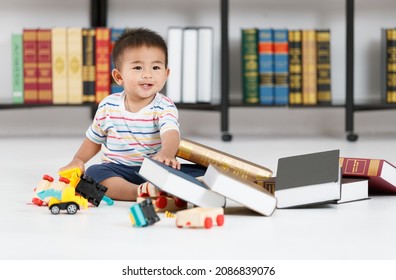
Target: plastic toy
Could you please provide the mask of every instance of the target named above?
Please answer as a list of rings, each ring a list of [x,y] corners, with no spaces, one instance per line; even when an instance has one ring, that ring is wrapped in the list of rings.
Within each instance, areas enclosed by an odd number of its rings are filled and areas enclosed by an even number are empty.
[[[75,189],[77,193],[78,193],[85,198],[91,203],[95,206],[99,206],[99,205],[101,201],[104,197],[104,195],[108,188],[96,182],[89,176],[84,174],[80,179]],[[106,197],[105,201],[110,205],[114,203],[110,198]]]
[[[151,200],[150,198],[146,198],[146,199],[139,203],[137,203],[131,206],[129,216],[132,223],[135,227],[143,227],[147,226],[152,225],[160,220],[156,213]]]
[[[223,226],[224,222],[224,208],[205,208],[197,207],[195,208],[178,211],[176,214],[176,226],[180,228],[185,227],[193,227],[191,228],[203,227],[207,229],[211,228],[213,224],[213,221],[216,221],[217,226]]]
[[[48,195],[45,199],[41,199],[38,195],[38,193],[48,190],[58,191],[60,192],[65,188],[68,183],[69,185],[69,181],[67,178],[61,177],[60,177],[58,182],[54,182],[54,178],[48,175],[44,175],[42,179],[34,190],[34,194],[32,199],[32,203],[39,206],[48,206],[49,199]],[[53,192],[51,193],[55,193],[57,192]]]

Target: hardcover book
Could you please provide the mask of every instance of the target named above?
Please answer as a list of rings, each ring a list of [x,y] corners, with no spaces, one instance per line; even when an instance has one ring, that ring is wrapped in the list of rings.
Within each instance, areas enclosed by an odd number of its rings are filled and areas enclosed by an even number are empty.
[[[122,92],[124,89],[122,85],[118,85],[115,81],[111,74],[111,73],[114,68],[114,63],[112,55],[112,51],[115,43],[125,31],[125,28],[111,28],[111,33],[110,52],[110,73],[111,87],[111,91],[110,89],[111,94],[115,93]]]
[[[290,30],[289,33],[289,105],[302,105],[303,101],[302,92],[302,30]]]
[[[213,29],[209,27],[198,27],[198,66],[197,75],[198,79],[197,84],[197,102],[204,103],[210,103],[212,100],[212,87],[213,65]]]
[[[38,69],[37,65],[38,61],[37,38],[37,29],[23,29],[23,42],[24,80],[24,104],[38,104]]]
[[[289,54],[288,43],[288,29],[275,29],[274,32],[274,103],[280,105],[287,105],[289,97],[289,63],[288,58]]]
[[[309,205],[333,202],[340,199],[341,189],[341,170],[339,166],[339,150],[328,151],[294,156],[279,159],[278,164],[275,186],[275,196],[278,200],[277,208],[282,208],[299,207]]]
[[[138,173],[143,178],[162,190],[179,198],[200,207],[225,207],[225,197],[209,189],[207,186],[197,179],[185,173],[159,162],[149,158],[145,158]]]
[[[266,179],[272,176],[272,171],[267,168],[226,153],[212,148],[187,139],[181,139],[176,156],[199,165],[207,167],[211,164],[226,170],[240,177],[252,182],[256,180],[261,180]]]
[[[303,103],[305,105],[317,105],[317,68],[316,45],[316,34],[315,30],[302,30],[302,73],[303,81],[302,85]]]
[[[183,39],[183,27],[169,27],[167,33],[168,55],[168,64],[170,71],[170,75],[167,81],[166,86],[166,95],[174,102],[179,104],[182,100],[182,87],[181,89],[182,81],[182,61]]]
[[[23,95],[23,43],[22,34],[12,34],[12,104],[23,104],[24,100]]]
[[[38,103],[43,104],[52,104],[52,58],[51,33],[51,29],[38,29],[37,33],[38,55]]]
[[[396,28],[386,28],[382,29],[382,34],[381,43],[382,47],[381,52],[382,52],[381,59],[381,76],[382,80],[381,87],[381,94],[382,100],[386,103],[396,103],[396,58],[395,54],[396,50]]]
[[[183,31],[182,69],[182,103],[197,103],[198,73],[198,29],[192,27],[190,28],[185,28]]]
[[[95,91],[95,95],[96,103],[100,103],[104,98],[110,94],[110,28],[104,27],[97,27],[96,30],[96,48],[95,52],[96,58],[96,74]]]
[[[68,54],[67,56],[68,60],[68,103],[73,104],[81,104],[83,100],[83,74],[82,70],[83,64],[82,58],[83,59],[82,51],[83,47],[82,42],[82,28],[78,27],[74,28],[67,28],[67,36],[68,48],[67,46]]]
[[[322,30],[316,30],[317,54],[317,100],[318,104],[331,104],[332,99],[331,90],[331,81],[330,44],[330,29],[324,29]]]
[[[396,194],[396,167],[389,162],[383,159],[355,158],[345,157],[341,157],[339,160],[342,167],[342,171],[343,177],[353,177],[368,178],[369,192],[373,194]]]
[[[259,89],[260,103],[270,105],[274,103],[274,51],[273,44],[274,46],[273,37],[273,29],[267,28],[263,29],[258,29],[258,44],[259,66]]]
[[[83,67],[82,65],[83,74],[82,78],[83,82],[83,102],[86,103],[95,102],[95,90],[96,68],[95,50],[96,36],[96,32],[95,28],[84,28],[82,31],[82,37],[83,59]]]
[[[53,104],[64,104],[68,103],[68,70],[67,47],[67,32],[66,28],[58,27],[53,27],[52,30],[52,36],[51,34],[52,42],[52,96],[53,94],[52,100]]]
[[[233,174],[230,172],[210,164],[202,179],[207,186],[212,190],[236,202],[241,204],[254,211],[266,216],[270,216],[275,210],[277,202],[275,196],[263,188],[251,182]]]
[[[258,61],[259,63],[258,54],[258,42],[257,29],[253,28],[248,29],[242,29],[242,80],[243,98],[243,102],[247,104],[255,104],[259,103],[259,78]]]
[[[338,204],[356,201],[369,199],[368,186],[368,179],[356,178],[347,178],[343,177],[341,181],[341,198],[335,202]]]

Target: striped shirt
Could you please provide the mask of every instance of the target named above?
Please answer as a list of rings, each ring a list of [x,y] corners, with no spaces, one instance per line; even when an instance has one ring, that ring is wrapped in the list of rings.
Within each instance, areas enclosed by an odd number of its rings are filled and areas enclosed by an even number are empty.
[[[102,150],[103,154],[102,159],[103,162],[111,162],[131,166],[141,165],[145,156],[149,156],[158,152],[161,148],[161,140],[160,135],[169,130],[175,130],[179,131],[178,114],[178,110],[172,101],[162,94],[158,93],[150,104],[143,108],[138,112],[134,113],[127,111],[124,106],[125,94],[122,92],[113,94],[108,96],[100,102],[92,124],[86,132],[86,137],[96,144],[102,144]]]

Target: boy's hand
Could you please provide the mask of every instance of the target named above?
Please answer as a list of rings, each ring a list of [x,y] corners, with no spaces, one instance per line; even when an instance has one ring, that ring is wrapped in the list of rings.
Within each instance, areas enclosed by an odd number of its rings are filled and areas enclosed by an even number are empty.
[[[81,171],[83,174],[85,171],[85,167],[84,163],[81,159],[75,158],[69,163],[69,164],[59,169],[58,172],[65,171],[63,170],[68,170],[73,168],[77,168],[78,167]]]
[[[160,152],[150,157],[153,159],[163,163],[176,169],[180,169],[180,163],[175,157],[165,156],[167,155],[162,155],[161,152]]]

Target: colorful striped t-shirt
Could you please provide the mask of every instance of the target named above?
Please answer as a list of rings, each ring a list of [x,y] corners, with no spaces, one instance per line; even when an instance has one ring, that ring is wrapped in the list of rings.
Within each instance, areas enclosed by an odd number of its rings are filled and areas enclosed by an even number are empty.
[[[124,106],[125,94],[123,92],[112,94],[103,99],[100,103],[92,124],[86,132],[86,136],[93,142],[98,144],[102,144],[102,161],[106,162],[110,162],[132,166],[141,165],[144,157],[152,155],[158,152],[161,148],[161,140],[160,135],[166,131],[171,130],[175,130],[179,131],[178,114],[178,110],[172,101],[162,94],[158,93],[150,104],[143,108],[138,112],[134,113],[127,111]]]

